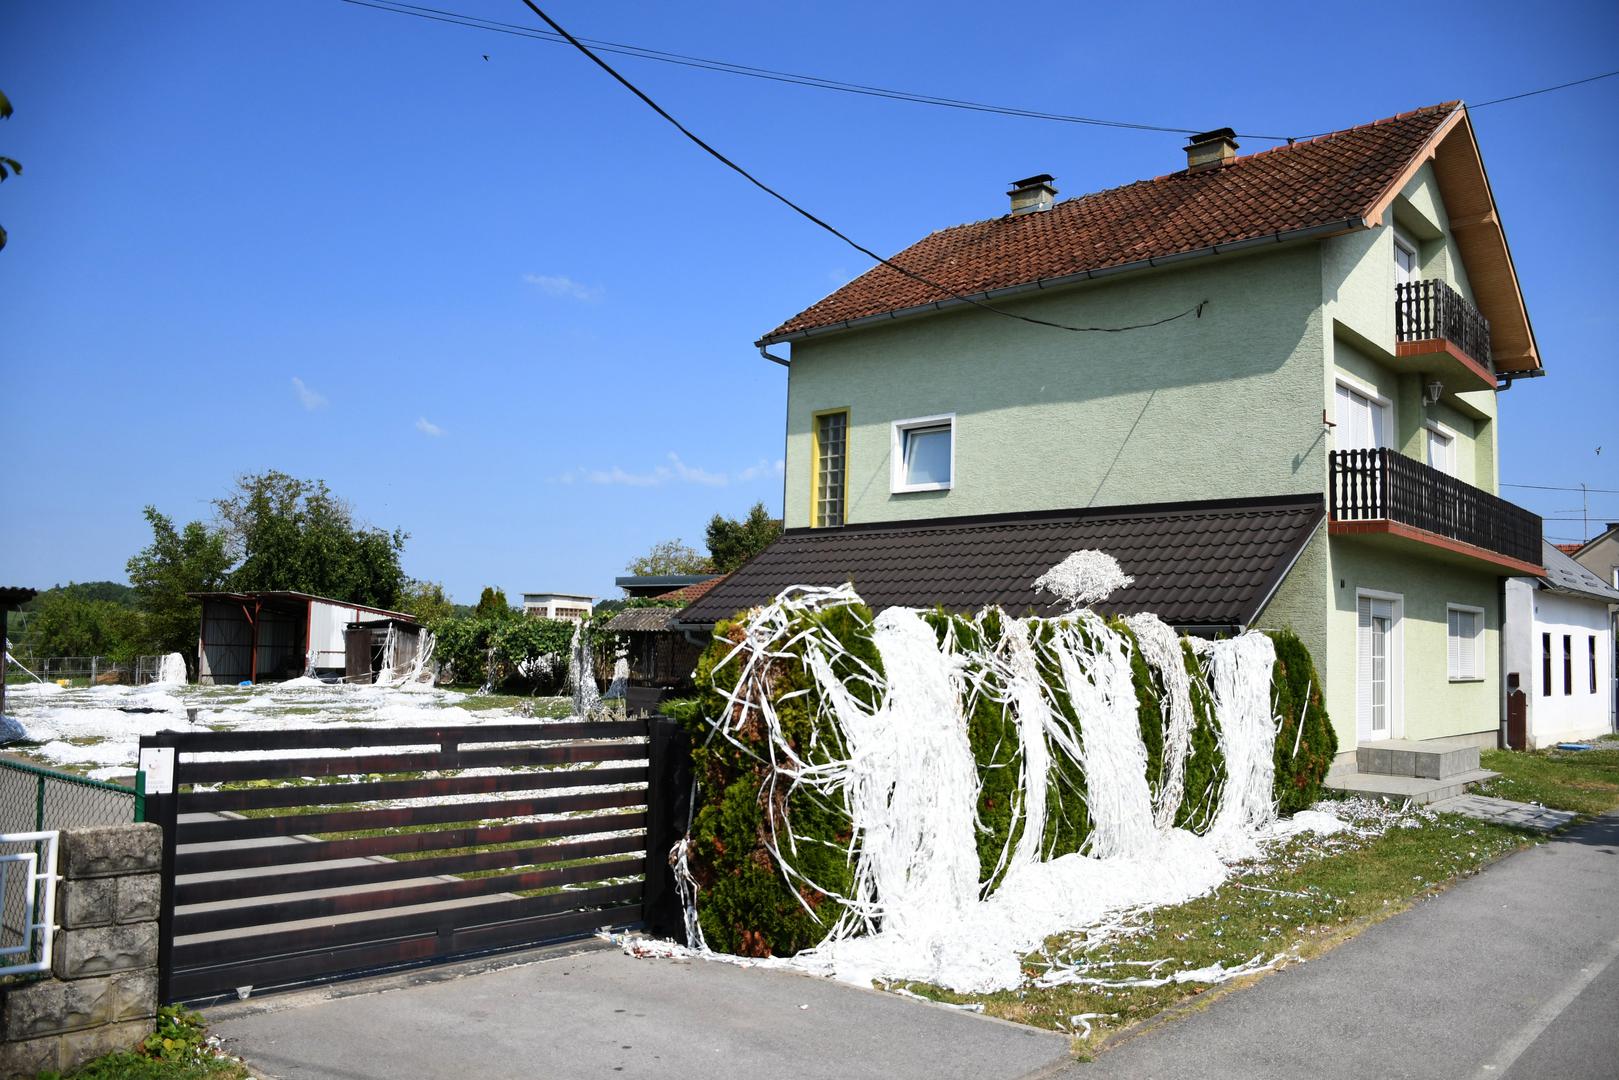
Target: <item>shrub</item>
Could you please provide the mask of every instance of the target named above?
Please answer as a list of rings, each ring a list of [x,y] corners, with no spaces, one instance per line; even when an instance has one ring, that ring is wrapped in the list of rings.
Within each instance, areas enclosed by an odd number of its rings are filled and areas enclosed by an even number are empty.
[[[697,697],[664,706],[691,734],[699,803],[693,819],[689,865],[699,888],[698,918],[710,947],[744,955],[787,955],[820,942],[842,911],[803,879],[789,882],[770,851],[778,843],[796,873],[834,894],[848,895],[853,873],[847,854],[852,827],[844,807],[772,778],[766,725],[759,717],[737,716],[730,701],[742,672],[740,657],[725,662],[744,639],[741,621],[721,623],[696,669]],[[814,764],[842,757],[841,732],[821,711],[814,678],[803,661],[804,629],[817,628],[834,637],[850,655],[833,659],[834,671],[864,708],[878,707],[876,689],[862,677],[860,664],[881,673],[881,660],[870,637],[870,609],[857,604],[804,614],[748,691],[769,697],[793,753]],[[1025,825],[1019,805],[1023,756],[1018,724],[999,676],[991,669],[966,680],[962,709],[981,781],[976,842],[981,888],[990,892],[1004,875],[1003,857],[1016,846]],[[1309,654],[1295,635],[1272,633],[1278,651],[1271,682],[1280,726],[1276,751],[1276,797],[1285,813],[1313,803],[1336,746]],[[1211,820],[1226,778],[1212,698],[1191,644],[1181,641],[1182,657],[1191,678],[1193,726],[1176,826],[1202,832]],[[1048,778],[1046,822],[1040,845],[1042,859],[1083,850],[1092,829],[1083,771],[1063,755],[1054,755]],[[1163,682],[1143,659],[1127,626],[1116,620],[1109,625],[1128,642],[1149,787],[1156,798],[1163,782]],[[1005,639],[1004,615],[992,609],[972,619],[939,610],[924,616],[941,643],[953,640],[958,651],[994,650]],[[1057,624],[1037,619],[1029,624],[1037,671],[1054,691],[1064,683],[1051,643]],[[1063,692],[1051,692],[1047,700],[1083,738],[1083,722]],[[709,718],[723,718],[738,745],[713,733]]]

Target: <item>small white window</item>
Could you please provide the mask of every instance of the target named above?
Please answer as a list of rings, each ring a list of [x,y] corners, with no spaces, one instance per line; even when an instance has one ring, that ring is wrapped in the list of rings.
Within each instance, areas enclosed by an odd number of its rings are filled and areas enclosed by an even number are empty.
[[[954,413],[895,422],[893,429],[891,488],[892,493],[944,490],[952,488],[954,471]]]
[[[1456,440],[1454,434],[1437,425],[1429,425],[1427,429],[1427,462],[1429,466],[1452,477],[1456,476]]]
[[[1448,674],[1451,681],[1466,681],[1483,680],[1483,609],[1449,604],[1447,642]]]

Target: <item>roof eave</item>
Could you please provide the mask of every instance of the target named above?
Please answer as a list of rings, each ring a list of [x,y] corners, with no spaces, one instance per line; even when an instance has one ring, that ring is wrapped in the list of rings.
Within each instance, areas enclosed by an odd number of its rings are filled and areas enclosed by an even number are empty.
[[[755,341],[755,346],[761,348],[934,313],[1035,292],[1077,285],[1087,281],[1135,271],[1158,268],[1200,258],[1243,251],[1274,244],[1323,239],[1371,227],[1371,222],[1361,216],[1205,247],[1028,282],[960,297],[953,296],[933,302],[820,325],[786,333],[773,333]]]

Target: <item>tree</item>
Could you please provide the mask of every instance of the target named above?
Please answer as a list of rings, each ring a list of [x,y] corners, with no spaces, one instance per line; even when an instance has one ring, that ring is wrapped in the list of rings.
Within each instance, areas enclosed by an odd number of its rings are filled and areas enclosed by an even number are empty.
[[[482,619],[493,619],[498,620],[510,617],[513,612],[503,591],[496,587],[488,586],[483,589],[478,603],[474,611],[474,617]]]
[[[699,574],[709,572],[709,562],[702,554],[677,538],[654,544],[648,553],[631,561],[626,567],[627,573],[637,576],[654,576]]]
[[[19,162],[9,157],[0,156],[0,182],[10,175],[15,174],[20,175],[22,168]],[[0,119],[5,119],[11,117],[13,113],[12,105],[4,93],[0,91]],[[0,250],[5,247],[7,235],[3,227],[0,227]]]
[[[233,495],[214,501],[230,556],[239,563],[230,575],[230,587],[243,591],[289,590],[312,593],[348,602],[392,609],[398,604],[407,580],[399,561],[408,534],[355,524],[351,507],[333,495],[322,480],[302,480],[274,470],[239,478]]]
[[[706,536],[713,572],[728,573],[736,569],[766,547],[780,535],[783,522],[779,519],[771,517],[764,503],[758,501],[743,520],[734,520],[715,513],[708,526]]]
[[[448,598],[442,584],[410,578],[402,591],[398,604],[397,610],[413,615],[425,626],[453,616],[455,612],[455,606]]]
[[[55,589],[41,595],[29,623],[29,634],[32,651],[39,656],[108,656],[119,660],[126,659],[136,652],[141,631],[141,618],[134,610],[109,600],[87,598],[70,588]]]
[[[143,512],[154,533],[152,543],[128,561],[127,570],[142,616],[137,650],[157,653],[180,652],[192,667],[200,621],[200,604],[185,595],[189,592],[218,590],[225,585],[231,561],[222,533],[195,521],[176,532],[172,520],[158,512],[156,508],[148,505]]]

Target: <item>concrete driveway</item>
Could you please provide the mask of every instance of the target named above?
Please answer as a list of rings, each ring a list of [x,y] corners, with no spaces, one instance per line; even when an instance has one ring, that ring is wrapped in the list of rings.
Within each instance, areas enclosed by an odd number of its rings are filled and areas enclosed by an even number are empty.
[[[789,1076],[796,1080],[910,1079],[923,1080],[1015,1080],[1049,1075],[1070,1061],[1067,1038],[936,1005],[787,972],[746,969],[720,963],[630,958],[611,946],[596,944],[534,955],[527,962],[454,966],[229,1004],[206,1010],[212,1029],[256,1069],[279,1080],[357,1080],[642,1078],[659,1080]]]

